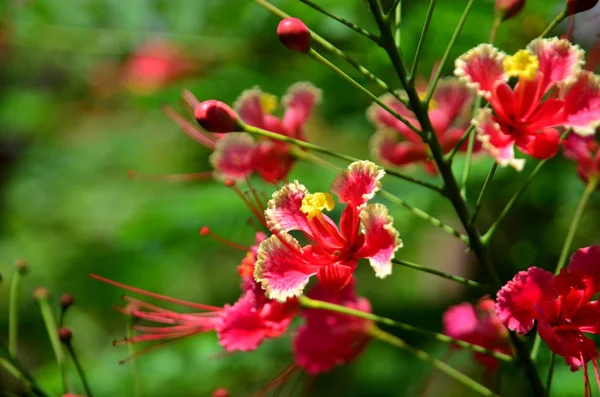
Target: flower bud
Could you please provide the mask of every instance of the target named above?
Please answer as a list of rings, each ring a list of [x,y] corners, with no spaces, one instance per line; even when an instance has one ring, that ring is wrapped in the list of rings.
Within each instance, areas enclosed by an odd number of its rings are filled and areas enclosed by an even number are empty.
[[[496,13],[500,15],[503,21],[511,18],[520,12],[523,7],[525,3],[525,0],[496,0],[495,9]]]
[[[279,24],[277,28],[277,34],[282,44],[293,51],[302,52],[306,52],[310,50],[311,34],[308,28],[300,19],[294,18],[284,18]]]
[[[220,101],[214,100],[207,100],[197,105],[194,110],[194,116],[199,125],[207,131],[211,132],[222,133],[238,131],[240,130],[238,121],[238,117],[234,110],[226,104]]]
[[[64,310],[71,306],[74,302],[74,299],[72,294],[68,293],[63,293],[60,298],[59,301],[61,308]]]
[[[45,287],[38,287],[34,289],[33,293],[33,297],[35,301],[45,300],[49,298],[50,294],[49,289]]]
[[[18,272],[22,275],[26,274],[28,270],[28,262],[25,260],[21,259],[17,259],[15,262],[15,266]]]
[[[71,341],[72,337],[72,332],[66,327],[60,327],[58,331],[58,335],[61,342],[65,343],[69,343]]]
[[[227,389],[223,388],[219,388],[213,391],[215,392],[212,393],[212,397],[229,397],[230,395]]]
[[[598,4],[598,0],[567,0],[566,10],[567,12],[567,16],[573,15],[579,13],[589,10],[593,8]]]

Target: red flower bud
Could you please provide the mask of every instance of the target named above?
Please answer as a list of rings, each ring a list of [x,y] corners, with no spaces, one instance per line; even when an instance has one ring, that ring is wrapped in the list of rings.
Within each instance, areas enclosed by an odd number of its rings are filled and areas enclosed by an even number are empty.
[[[308,28],[300,19],[294,18],[284,18],[279,24],[277,28],[277,33],[280,40],[284,46],[294,51],[301,52],[306,52],[310,50],[311,34]]]
[[[222,133],[238,131],[240,130],[238,121],[238,117],[234,110],[226,104],[220,101],[214,100],[207,100],[197,105],[194,111],[195,118],[199,125],[207,131],[211,132]]]
[[[59,301],[60,304],[63,309],[65,309],[72,305],[74,303],[74,299],[72,294],[68,293],[63,293],[60,298]]]
[[[567,0],[567,16],[568,16],[583,12],[595,7],[599,0]]]
[[[72,332],[66,327],[61,327],[60,329],[59,327],[58,333],[59,339],[64,343],[69,343],[72,338]]]
[[[496,12],[502,16],[502,20],[506,20],[514,16],[519,13],[525,4],[525,0],[496,0],[495,8]]]

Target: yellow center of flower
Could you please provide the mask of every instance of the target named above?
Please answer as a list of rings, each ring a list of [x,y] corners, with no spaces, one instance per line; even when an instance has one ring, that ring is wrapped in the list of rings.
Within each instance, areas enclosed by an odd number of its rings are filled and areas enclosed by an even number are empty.
[[[539,69],[539,62],[538,57],[528,50],[518,50],[513,56],[507,56],[503,62],[503,67],[506,74],[510,77],[522,77],[529,80],[534,79]]]
[[[428,109],[429,110],[431,110],[437,108],[438,104],[435,100],[436,99],[431,98],[429,102]],[[427,95],[427,91],[418,91],[418,95],[421,101],[423,101],[425,100]]]
[[[321,214],[324,209],[331,211],[335,206],[333,198],[331,194],[327,193],[315,193],[313,194],[309,194],[304,197],[300,209],[303,213],[307,214],[309,220],[316,216]]]
[[[260,97],[260,101],[261,107],[264,113],[266,114],[270,114],[277,109],[278,105],[277,97],[273,95],[265,93],[263,93]]]

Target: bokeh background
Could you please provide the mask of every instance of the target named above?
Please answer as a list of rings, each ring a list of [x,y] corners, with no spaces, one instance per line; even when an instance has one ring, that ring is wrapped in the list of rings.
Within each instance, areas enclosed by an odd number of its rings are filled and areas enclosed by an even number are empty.
[[[209,179],[185,183],[128,178],[128,170],[158,175],[209,171],[208,151],[188,138],[160,111],[163,103],[179,107],[181,89],[188,88],[200,98],[216,98],[230,103],[245,89],[258,85],[279,97],[295,81],[309,81],[323,89],[324,97],[306,129],[310,141],[362,158],[368,157],[367,143],[373,130],[364,116],[370,101],[311,59],[282,48],[274,32],[279,19],[249,0],[4,0],[0,30],[0,268],[4,281],[0,286],[0,336],[6,339],[9,285],[17,257],[30,262],[19,304],[21,312],[19,357],[48,391],[59,396],[60,378],[38,309],[30,295],[36,286],[45,285],[56,299],[63,291],[74,294],[76,302],[65,319],[74,334],[73,342],[97,396],[134,396],[131,364],[118,365],[129,353],[127,347],[113,347],[112,341],[125,335],[125,317],[110,308],[119,304],[122,291],[89,278],[89,272],[174,297],[220,306],[238,299],[239,283],[235,267],[244,255],[197,233],[202,225],[240,244],[251,244],[254,230],[244,223],[251,213],[232,191]],[[258,391],[292,362],[290,336],[264,343],[255,353],[225,354],[212,334],[195,337],[144,355],[135,361],[141,375],[141,396],[208,396],[216,387],[227,387],[233,396],[247,396]],[[584,185],[576,176],[575,165],[559,156],[549,162],[494,238],[492,251],[504,279],[531,265],[553,268]],[[374,341],[357,361],[314,380],[307,393],[312,396],[469,396],[471,392],[413,357]],[[398,267],[386,280],[377,280],[367,266],[358,266],[359,292],[370,299],[376,313],[434,330],[441,330],[441,314],[451,304],[479,298],[451,282]],[[480,280],[481,273],[461,244],[402,209],[390,206],[404,241],[401,258]],[[295,16],[389,82],[397,83],[383,52],[355,33],[295,0],[272,1]],[[545,28],[560,6],[560,1],[528,0],[522,14],[502,25],[496,44],[509,53],[521,48]],[[423,53],[420,73],[427,79],[435,60],[439,60],[467,0],[439,0]],[[489,191],[481,218],[482,229],[489,225],[537,162],[529,160],[523,173],[500,169]],[[407,201],[459,227],[449,205],[425,189],[387,178],[384,185]],[[135,63],[136,54],[149,45],[165,45],[182,58],[176,64],[183,76],[175,79],[152,75]],[[477,1],[453,53],[453,58],[486,39],[493,19],[493,1]],[[496,383],[471,361],[468,352],[447,353],[447,347],[429,339],[398,333],[407,340],[488,384]],[[405,2],[402,30],[402,52],[409,58],[413,55],[428,1]],[[364,0],[320,0],[318,4],[375,32],[375,27]],[[600,243],[600,193],[593,196],[577,234],[573,247]],[[554,396],[582,396],[583,371],[574,374],[559,360],[554,385]],[[334,174],[310,164],[298,164],[291,174],[314,191],[326,190]],[[587,25],[578,25],[577,40],[585,49],[593,43],[600,17],[597,10],[586,13]],[[484,156],[475,161],[467,193],[474,200],[492,162]],[[520,374],[506,369],[500,390],[510,396],[528,396]],[[271,395],[300,395],[309,378],[297,375]],[[0,391],[23,392],[8,374],[0,373]],[[256,180],[253,185],[270,196],[275,188]],[[410,171],[422,178],[432,178],[417,167]],[[542,369],[550,356],[544,348],[540,360]],[[80,390],[72,367],[69,372],[76,389]],[[450,61],[443,70],[448,76],[454,67]],[[462,159],[456,162],[457,173],[462,169]]]

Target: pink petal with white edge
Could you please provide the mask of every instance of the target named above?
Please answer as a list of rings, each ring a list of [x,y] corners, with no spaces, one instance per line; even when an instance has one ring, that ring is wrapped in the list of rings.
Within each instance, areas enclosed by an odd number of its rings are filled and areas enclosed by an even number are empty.
[[[368,258],[373,269],[377,277],[383,278],[392,273],[392,266],[391,261],[394,257],[396,251],[404,245],[399,237],[399,232],[393,227],[393,218],[389,215],[386,207],[383,204],[377,203],[368,205],[360,214],[362,226],[362,232],[365,237],[365,241],[363,245],[356,255],[358,257]]]
[[[331,191],[338,196],[339,201],[361,208],[370,200],[381,187],[380,181],[386,173],[374,163],[369,161],[355,161],[349,165],[347,169],[341,172],[334,180],[331,185]]]
[[[566,127],[572,127],[574,132],[582,136],[589,136],[594,134],[597,127],[600,126],[600,77],[589,71],[583,71],[578,74],[577,78],[564,87],[562,96],[564,99],[564,112],[567,119]]]
[[[567,268],[570,271],[578,270],[582,272],[587,276],[593,279],[597,290],[600,289],[600,244],[579,249],[573,255]]]
[[[549,86],[554,85],[560,82],[572,80],[580,71],[584,61],[584,53],[577,45],[571,44],[568,40],[555,37],[546,39],[538,38],[532,41],[527,47],[532,53],[538,57],[539,63],[539,71],[544,75],[543,92],[545,92]]]
[[[479,322],[475,308],[472,304],[466,302],[461,304],[451,307],[445,311],[442,318],[443,328],[443,333],[455,339],[464,340],[470,337],[477,327]]]
[[[471,114],[471,106],[475,97],[475,92],[472,88],[468,86],[462,81],[456,78],[450,77],[441,80],[438,84],[433,96],[433,100],[437,108],[429,112],[432,113],[436,110],[443,112],[446,116],[450,124],[445,128],[439,128],[435,130],[439,134],[445,132],[450,125],[454,125],[461,124],[461,117],[463,122],[466,114]]]
[[[289,87],[287,92],[281,101],[286,110],[283,119],[283,127],[295,138],[303,138],[301,129],[309,117],[314,107],[321,101],[322,91],[311,84],[307,82],[298,82]]]
[[[259,128],[265,128],[264,121],[265,116],[261,102],[261,98],[263,94],[262,90],[257,86],[251,89],[243,91],[234,103],[234,109],[244,123]]]
[[[506,81],[507,77],[504,72],[503,61],[506,55],[493,46],[488,44],[480,44],[480,45],[468,51],[459,57],[455,62],[454,74],[468,85],[475,88],[484,97],[489,98],[493,86],[496,81]]]
[[[288,232],[292,230],[300,230],[310,235],[311,231],[306,214],[300,210],[304,197],[309,194],[305,186],[296,181],[285,185],[280,189],[272,194],[272,198],[268,203],[265,212],[265,218],[268,228],[274,232]]]
[[[283,302],[288,298],[301,295],[310,277],[316,273],[319,267],[309,265],[301,259],[302,249],[299,243],[289,234],[283,232],[272,236],[261,243],[258,249],[258,257],[255,266],[254,277],[256,281],[260,283],[265,291],[268,298],[277,300]]]
[[[228,351],[250,351],[256,349],[265,337],[265,329],[264,324],[259,314],[255,308],[255,301],[252,291],[248,291],[232,306],[226,305],[217,324],[215,329],[217,333],[220,344]]]
[[[555,298],[556,294],[554,288],[554,277],[552,273],[536,267],[531,267],[526,271],[521,271],[498,292],[497,296],[496,311],[499,318],[506,327],[520,334],[524,334],[530,331],[534,324],[537,314],[536,307],[541,301]]]
[[[525,159],[516,159],[514,156],[514,139],[502,132],[499,125],[493,121],[490,109],[480,109],[474,120],[472,121],[475,126],[477,134],[476,137],[479,142],[481,142],[482,148],[492,156],[500,166],[504,167],[508,165],[519,171],[523,170]]]
[[[254,168],[254,152],[256,144],[253,138],[249,135],[245,133],[231,133],[226,135],[216,143],[215,150],[210,156],[209,161],[215,170],[214,174],[217,179],[225,179],[242,180],[253,172]]]

